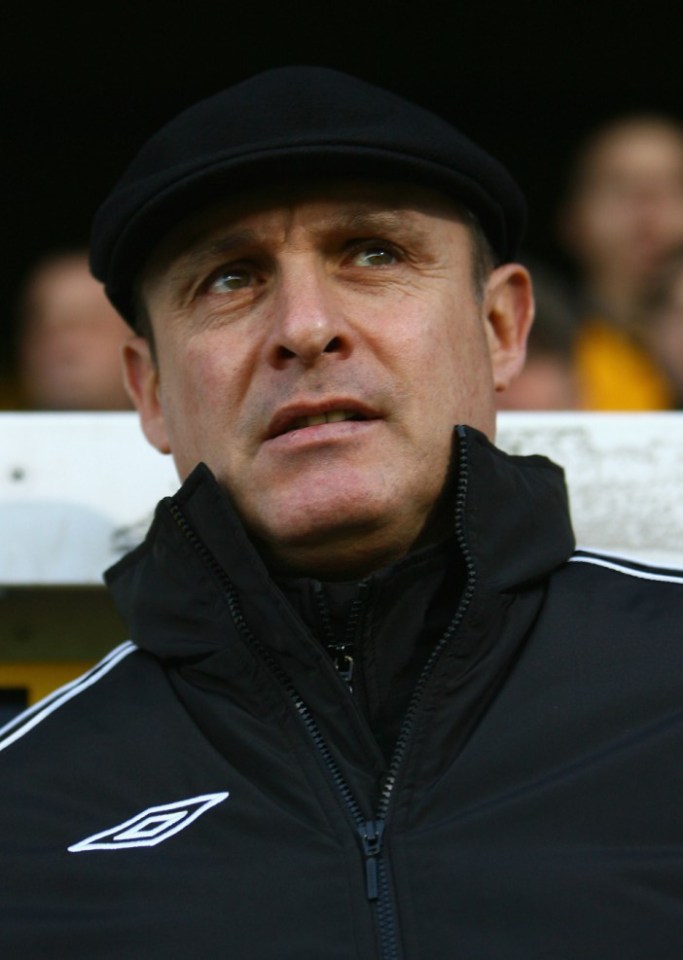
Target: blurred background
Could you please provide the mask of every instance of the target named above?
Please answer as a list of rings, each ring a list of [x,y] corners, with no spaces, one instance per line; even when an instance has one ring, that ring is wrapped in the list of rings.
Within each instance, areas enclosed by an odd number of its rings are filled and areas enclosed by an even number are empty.
[[[524,257],[537,281],[538,315],[523,376],[499,401],[507,409],[675,410],[683,407],[683,12],[668,0],[594,0],[590,3],[382,0],[179,2],[172,0],[24,4],[4,2],[0,16],[0,81],[2,226],[0,234],[0,410],[87,410],[127,408],[118,373],[118,351],[127,329],[109,307],[85,268],[89,228],[95,209],[144,140],[182,108],[260,70],[292,62],[337,67],[380,84],[443,114],[508,166],[529,198],[530,214]],[[0,587],[0,721],[80,671],[126,634],[103,591],[87,587],[64,590]]]
[[[1,69],[3,228],[0,235],[3,281],[0,285],[0,403],[5,409],[125,405],[125,400],[96,400],[34,394],[30,376],[46,383],[30,350],[55,320],[39,314],[32,273],[49,257],[66,255],[72,267],[87,241],[92,213],[137,148],[161,123],[194,101],[264,68],[295,62],[334,66],[381,84],[445,115],[508,165],[528,196],[531,210],[525,255],[542,279],[549,320],[537,351],[559,358],[575,349],[574,334],[588,313],[608,319],[659,366],[658,355],[669,358],[679,327],[662,319],[662,344],[647,344],[642,309],[666,313],[673,267],[653,292],[649,282],[683,242],[683,136],[676,126],[683,121],[683,15],[673,3],[605,0],[574,4],[383,0],[316,2],[140,2],[92,3],[87,4],[3,4]],[[620,117],[654,116],[662,134],[678,153],[657,196],[644,196],[653,180],[647,173],[641,197],[623,170],[593,169],[579,150],[597,132]],[[612,192],[614,182],[634,209],[630,214],[642,247],[654,206],[667,207],[666,237],[658,238],[656,222],[647,251],[624,251],[621,265],[590,265],[590,244],[577,211],[596,198],[603,180]],[[512,399],[512,405],[561,407],[590,406],[580,385],[554,383],[547,397]],[[674,373],[642,402],[651,410],[681,406]],[[618,196],[602,197],[605,221],[625,237],[630,225],[621,226]],[[627,257],[648,258],[647,276],[633,280],[641,267]],[[621,289],[618,270],[630,274],[630,289]],[[611,352],[600,330],[597,352]],[[83,342],[84,319],[76,340]]]

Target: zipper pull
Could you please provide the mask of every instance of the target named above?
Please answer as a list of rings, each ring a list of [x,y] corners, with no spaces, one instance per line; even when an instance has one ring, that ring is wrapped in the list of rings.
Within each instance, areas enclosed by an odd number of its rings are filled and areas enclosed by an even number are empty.
[[[358,829],[362,842],[365,856],[367,897],[371,901],[378,899],[378,888],[377,859],[381,852],[385,825],[384,820],[368,820]]]
[[[337,652],[335,659],[335,665],[338,672],[351,691],[353,690],[352,683],[354,664],[353,657],[341,650]]]

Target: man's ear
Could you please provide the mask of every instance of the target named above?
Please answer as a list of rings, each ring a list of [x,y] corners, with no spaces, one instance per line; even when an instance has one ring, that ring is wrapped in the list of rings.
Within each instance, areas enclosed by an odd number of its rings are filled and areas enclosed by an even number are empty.
[[[526,353],[526,341],[533,320],[534,308],[532,284],[528,270],[520,264],[508,263],[493,270],[489,277],[484,294],[484,309],[487,335],[495,388],[499,392],[504,390],[520,372],[524,364]]]
[[[147,340],[142,337],[134,337],[125,343],[123,350],[124,381],[128,392],[139,414],[142,429],[148,441],[159,451],[166,454],[171,453],[159,391],[159,371]]]

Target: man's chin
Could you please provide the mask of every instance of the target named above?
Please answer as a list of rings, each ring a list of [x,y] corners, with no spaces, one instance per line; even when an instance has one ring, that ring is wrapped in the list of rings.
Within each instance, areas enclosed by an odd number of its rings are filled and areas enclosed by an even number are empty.
[[[269,520],[261,515],[258,523],[250,527],[252,536],[267,565],[276,573],[327,579],[350,579],[363,576],[382,565],[396,553],[396,535],[392,536],[387,528],[386,519],[369,510],[367,502],[353,510],[347,501],[342,507],[330,502],[324,506],[314,503],[299,513],[291,512]]]

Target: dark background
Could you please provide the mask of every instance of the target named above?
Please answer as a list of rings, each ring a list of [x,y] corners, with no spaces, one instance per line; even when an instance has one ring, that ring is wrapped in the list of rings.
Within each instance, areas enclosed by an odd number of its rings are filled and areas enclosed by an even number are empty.
[[[566,162],[578,140],[607,117],[634,110],[662,110],[683,119],[683,13],[674,2],[597,0],[593,4],[435,2],[394,0],[281,3],[239,2],[93,2],[86,7],[66,4],[3,6],[0,39],[3,204],[1,309],[2,323],[0,369],[10,364],[15,293],[27,268],[42,252],[87,241],[92,212],[142,141],[179,109],[261,69],[294,62],[334,66],[390,88],[446,115],[509,166],[530,198],[531,212],[527,243],[529,253],[560,267],[566,266],[553,240],[553,215],[560,193]]]

